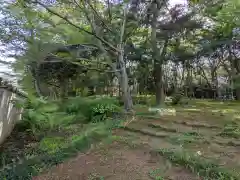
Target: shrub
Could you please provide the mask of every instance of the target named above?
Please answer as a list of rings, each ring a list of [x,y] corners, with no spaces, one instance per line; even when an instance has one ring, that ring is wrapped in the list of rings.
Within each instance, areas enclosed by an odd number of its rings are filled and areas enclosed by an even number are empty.
[[[40,99],[27,99],[23,105],[22,105],[25,109],[23,115],[23,119],[16,127],[20,132],[27,131],[32,134],[37,139],[43,134],[55,129],[57,130],[62,126],[79,123],[83,123],[96,122],[103,121],[110,117],[113,117],[114,113],[119,112],[120,109],[118,100],[116,98],[104,97],[75,97],[62,101],[57,101],[53,102]]]
[[[85,122],[91,122],[102,121],[109,117],[110,117],[116,112],[120,111],[119,101],[115,98],[105,97],[99,97],[91,98],[93,97],[88,98],[84,97],[76,97],[68,100],[62,110],[69,114],[75,114],[77,119],[80,115],[80,118],[84,119]]]
[[[176,93],[173,97],[172,100],[171,105],[180,105],[178,104],[183,105],[187,105],[188,104],[188,100],[184,96],[183,92],[179,91],[181,92]]]
[[[33,98],[31,97],[20,103],[22,108],[23,106],[24,110],[22,117],[22,119],[16,126],[17,130],[23,132],[23,131],[27,131],[31,133],[36,137],[37,136],[45,131],[48,131],[54,128],[58,124],[59,118],[58,119],[56,118],[57,112],[59,108],[57,103],[55,102],[46,101],[46,100],[39,98]]]
[[[65,144],[65,141],[63,137],[46,137],[40,141],[39,148],[41,151],[49,153],[49,154],[57,152],[61,147],[62,149]]]
[[[91,118],[90,120],[94,122],[102,121],[106,119],[108,117],[114,116],[113,115],[114,113],[119,111],[120,110],[119,106],[116,106],[118,105],[111,103],[106,102],[108,101],[102,101],[101,103],[99,102],[95,102],[92,104],[91,111]]]
[[[182,98],[183,97],[181,93],[178,93],[174,95],[172,99],[172,104],[171,102],[172,105],[176,105],[180,103]]]

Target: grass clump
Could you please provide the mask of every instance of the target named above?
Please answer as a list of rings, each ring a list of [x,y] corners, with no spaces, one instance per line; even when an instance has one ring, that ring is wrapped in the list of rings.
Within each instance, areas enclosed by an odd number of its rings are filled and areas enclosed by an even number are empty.
[[[67,143],[63,137],[46,137],[44,138],[40,141],[39,148],[41,151],[46,152],[50,154],[57,152],[58,150],[67,144]]]
[[[232,121],[231,123],[228,123],[225,125],[223,130],[219,135],[223,137],[227,137],[240,138],[240,130],[239,126],[236,122]]]
[[[201,141],[202,140],[204,140],[203,136],[200,134],[196,132],[187,132],[185,133],[184,133],[174,136],[169,137],[169,139],[172,143],[184,145],[187,144],[189,144]],[[205,140],[204,142],[206,142]]]
[[[202,158],[198,155],[191,154],[183,151],[177,151],[169,149],[162,149],[157,151],[159,152],[159,153],[173,162],[184,166],[188,169],[202,177],[207,180],[235,180],[239,179],[239,175],[235,174],[234,172],[230,172],[227,170],[220,167],[216,164],[212,162],[206,160]]]
[[[164,178],[160,175],[158,175],[163,173],[164,172],[160,169],[153,169],[155,170],[151,170],[149,173],[149,175],[152,179],[157,180],[164,180]]]

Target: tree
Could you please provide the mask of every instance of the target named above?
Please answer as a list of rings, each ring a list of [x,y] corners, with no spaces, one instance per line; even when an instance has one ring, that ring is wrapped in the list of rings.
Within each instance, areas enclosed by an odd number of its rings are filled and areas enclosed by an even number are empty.
[[[129,18],[131,13],[130,11],[133,4],[125,3],[121,2],[116,4],[110,3],[109,5],[99,1],[92,2],[80,1],[58,1],[54,4],[51,4],[54,8],[50,8],[50,5],[39,1],[19,1],[18,5],[26,12],[33,12],[34,15],[41,14],[41,16],[39,17],[43,24],[42,25],[39,25],[43,31],[43,25],[47,23],[48,30],[53,29],[52,26],[58,27],[57,23],[50,20],[49,17],[54,16],[60,19],[59,22],[65,21],[68,25],[73,27],[83,33],[90,36],[96,43],[98,47],[101,51],[104,57],[104,61],[110,66],[115,73],[119,80],[122,92],[126,111],[132,109],[132,103],[128,81],[128,76],[126,70],[126,66],[124,58],[125,56],[125,44],[128,37],[128,33],[126,29],[131,20]],[[79,26],[79,22],[76,18],[76,12],[79,11],[86,17]],[[63,9],[54,7],[55,6],[62,7],[68,7],[65,11],[73,16],[68,17],[64,16],[60,13]],[[26,13],[24,16],[32,25],[31,18]],[[133,31],[134,29],[131,25],[130,30]],[[120,16],[116,16],[116,12],[119,13]],[[30,30],[34,31],[34,28],[30,28]],[[100,10],[101,7],[104,10]],[[43,9],[46,10],[44,13]],[[105,40],[108,38],[109,41]],[[42,36],[44,36],[41,31]],[[69,6],[71,3],[71,7]]]

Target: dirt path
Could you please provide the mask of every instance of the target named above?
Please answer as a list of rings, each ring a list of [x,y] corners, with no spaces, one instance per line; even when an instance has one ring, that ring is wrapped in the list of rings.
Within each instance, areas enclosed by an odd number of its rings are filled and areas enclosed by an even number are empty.
[[[94,148],[85,154],[80,154],[76,157],[59,165],[42,175],[33,179],[38,180],[127,180],[192,180],[205,179],[196,175],[200,172],[206,171],[205,175],[209,176],[211,180],[219,178],[222,172],[218,172],[216,167],[211,165],[204,164],[205,160],[214,160],[220,168],[232,169],[239,173],[240,167],[240,152],[239,139],[234,139],[218,136],[224,127],[217,127],[205,121],[190,122],[184,123],[184,119],[180,119],[178,122],[169,120],[169,121],[158,119],[144,121],[140,119],[130,124],[127,129],[119,130],[115,135],[122,137],[128,141],[115,141],[109,145],[100,145]],[[176,151],[185,151],[194,154],[193,160],[187,156],[184,160],[184,157],[181,153],[178,158],[169,157],[166,157],[162,154],[154,152],[153,149],[170,149]],[[196,155],[204,160],[204,163],[194,159]],[[225,173],[224,178],[229,180],[229,176]],[[185,168],[192,169],[193,173]],[[178,160],[177,164],[182,165],[176,165],[177,158]],[[213,173],[209,175],[208,171]],[[209,170],[212,166],[213,170]]]
[[[141,149],[135,148],[130,147],[124,143],[114,142],[111,145],[103,147],[98,148],[98,150],[93,151],[86,154],[79,154],[79,156],[52,169],[46,174],[36,178],[33,178],[33,180],[95,180],[99,179],[110,180],[150,180],[154,179],[189,180],[198,180],[198,177],[182,167],[174,165],[169,162],[162,157],[156,154],[151,152],[148,147],[142,147]]]

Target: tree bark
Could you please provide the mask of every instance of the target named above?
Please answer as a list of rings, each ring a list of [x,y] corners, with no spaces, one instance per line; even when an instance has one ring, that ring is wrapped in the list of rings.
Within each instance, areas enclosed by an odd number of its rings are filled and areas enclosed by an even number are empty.
[[[159,106],[164,104],[164,98],[163,79],[163,71],[162,67],[163,63],[163,59],[165,55],[166,49],[167,40],[165,40],[163,46],[161,50],[157,47],[157,25],[160,7],[159,8],[160,5],[156,3],[158,2],[153,2],[152,8],[153,16],[151,26],[151,41],[153,54],[154,66],[154,70],[153,72],[155,84],[155,89],[156,105]]]
[[[236,100],[240,100],[240,84],[239,80],[240,72],[240,66],[239,59],[234,58],[232,53],[231,46],[228,47],[229,55],[229,61],[231,66],[231,70],[232,84],[232,90],[235,89],[236,95]]]

